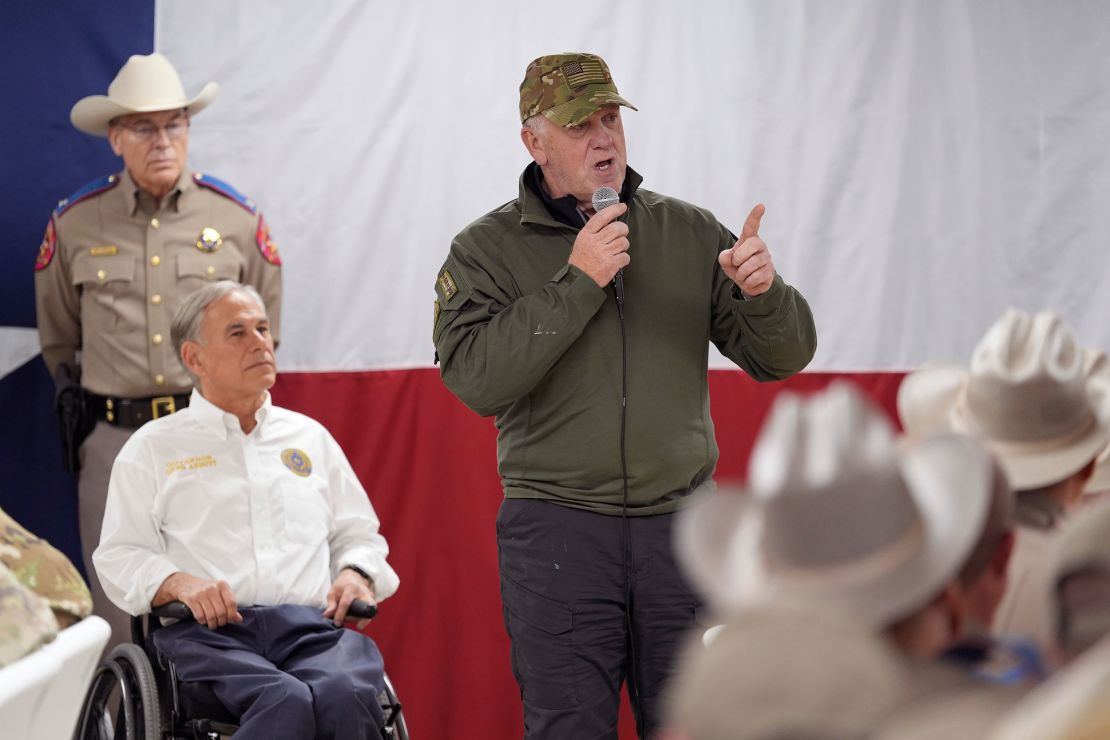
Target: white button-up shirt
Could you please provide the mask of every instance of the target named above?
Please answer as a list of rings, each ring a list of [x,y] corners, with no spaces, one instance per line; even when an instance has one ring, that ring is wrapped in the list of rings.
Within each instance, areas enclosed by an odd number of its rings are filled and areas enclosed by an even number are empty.
[[[194,390],[189,408],[143,425],[125,444],[113,465],[100,543],[92,558],[107,597],[133,616],[149,612],[154,595],[167,576],[179,571],[201,578],[227,581],[239,606],[297,604],[324,607],[330,585],[340,570],[352,564],[371,576],[378,601],[396,592],[400,579],[387,562],[388,546],[379,531],[379,520],[340,446],[321,424],[301,414],[272,406],[269,396],[256,414],[257,424],[250,434],[243,434],[237,417],[219,409]]]

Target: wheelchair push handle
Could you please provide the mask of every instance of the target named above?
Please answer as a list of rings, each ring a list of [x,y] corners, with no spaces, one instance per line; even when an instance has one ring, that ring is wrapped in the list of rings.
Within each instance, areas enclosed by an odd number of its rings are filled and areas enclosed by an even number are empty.
[[[151,614],[154,617],[181,620],[193,620],[193,615],[190,609],[182,601],[172,601],[152,609]],[[354,600],[350,605],[347,615],[352,618],[371,619],[377,615],[378,609],[377,604],[371,604],[363,600]]]

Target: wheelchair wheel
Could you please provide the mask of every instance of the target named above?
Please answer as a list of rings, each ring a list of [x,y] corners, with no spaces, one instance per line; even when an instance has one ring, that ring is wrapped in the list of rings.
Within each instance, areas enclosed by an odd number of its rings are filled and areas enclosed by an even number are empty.
[[[384,688],[379,695],[379,703],[382,709],[385,720],[385,725],[382,735],[387,740],[410,740],[406,722],[402,710],[402,706],[393,687],[388,675],[384,675]]]
[[[144,651],[135,644],[123,644],[114,648],[106,659],[97,668],[85,700],[75,740],[161,740],[160,710],[154,672]]]

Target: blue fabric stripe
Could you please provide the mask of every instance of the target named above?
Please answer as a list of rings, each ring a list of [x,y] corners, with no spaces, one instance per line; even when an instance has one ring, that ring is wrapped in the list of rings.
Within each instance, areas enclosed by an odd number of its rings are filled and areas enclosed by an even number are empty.
[[[0,108],[0,162],[4,162],[4,177],[0,179],[0,249],[8,269],[0,271],[0,326],[35,327],[33,266],[46,223],[59,200],[77,187],[121,167],[106,141],[77,132],[69,122],[69,108],[84,95],[104,94],[111,79],[130,55],[151,53],[154,41],[154,0],[114,0],[109,3],[88,3],[83,0],[5,0],[0,3],[0,86],[7,98]],[[0,380],[0,404],[5,422],[0,425],[0,466],[5,474],[0,490],[0,507],[36,534],[50,541],[81,567],[77,528],[75,480],[62,471],[57,423],[53,410],[53,384],[41,359],[36,358]]]

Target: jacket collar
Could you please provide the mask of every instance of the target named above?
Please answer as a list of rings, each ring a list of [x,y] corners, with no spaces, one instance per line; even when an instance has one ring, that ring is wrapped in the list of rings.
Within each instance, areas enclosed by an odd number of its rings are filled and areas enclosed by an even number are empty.
[[[521,208],[521,224],[531,223],[561,228],[566,227],[578,230],[583,226],[575,198],[569,195],[556,199],[551,197],[542,187],[542,172],[536,162],[530,162],[520,177],[518,201]],[[626,167],[625,178],[620,197],[622,202],[631,203],[643,179],[640,175],[630,167]]]

